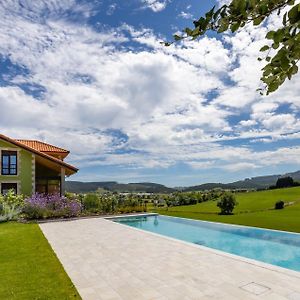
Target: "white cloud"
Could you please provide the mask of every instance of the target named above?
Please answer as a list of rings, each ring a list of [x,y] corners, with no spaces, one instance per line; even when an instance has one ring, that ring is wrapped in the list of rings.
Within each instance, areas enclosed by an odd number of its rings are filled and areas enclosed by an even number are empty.
[[[241,122],[240,120],[240,125],[243,126],[247,127],[250,126],[256,125],[258,123],[254,120],[242,120]]]
[[[188,12],[181,11],[178,16],[185,19],[193,19],[193,14],[192,14]]]
[[[112,3],[111,6],[110,4],[106,12],[107,15],[113,15],[115,11],[117,8],[117,4],[116,3]]]
[[[148,29],[139,30],[126,25],[120,28],[97,32],[93,28],[70,22],[62,18],[56,19],[52,17],[58,12],[63,16],[65,9],[74,9],[75,2],[65,0],[64,4],[55,1],[30,7],[35,16],[41,16],[40,12],[48,8],[50,17],[41,23],[32,15],[24,13],[15,0],[0,5],[0,54],[10,59],[14,64],[22,65],[29,73],[12,79],[10,87],[0,87],[0,110],[13,111],[13,117],[7,113],[0,121],[2,132],[14,137],[42,139],[72,150],[71,159],[80,166],[117,165],[134,169],[168,167],[182,161],[194,169],[217,168],[232,172],[275,164],[283,164],[287,154],[298,162],[299,147],[279,148],[272,151],[255,151],[249,146],[222,146],[220,142],[238,139],[265,139],[271,140],[299,138],[300,125],[297,116],[300,105],[300,90],[295,81],[289,82],[279,91],[268,98],[259,96],[256,91],[259,80],[261,64],[256,60],[266,29],[246,28],[246,32],[239,32],[235,35],[226,37],[225,41],[206,37],[198,41],[187,41],[166,48],[160,44],[161,38]],[[19,84],[35,84],[46,88],[43,97],[37,99],[21,90]],[[147,1],[148,7],[155,11],[165,8],[167,1]],[[142,46],[140,50],[123,48],[123,42],[133,41]],[[236,117],[242,113],[250,117],[232,123],[229,117]],[[280,112],[280,106],[290,103],[292,112]],[[89,12],[88,8],[77,7],[76,10]],[[37,5],[28,1],[27,5]],[[224,46],[230,44],[231,50]],[[134,150],[133,154],[125,151]]]
[[[220,7],[221,6],[226,4],[227,5],[231,3],[233,1],[231,0],[217,0],[217,1]]]
[[[266,115],[266,117],[262,122],[263,125],[268,129],[285,128],[287,129],[293,126],[296,122],[296,120],[294,116],[290,114],[279,114],[277,115]]]
[[[5,11],[7,15],[19,17],[20,15],[26,18],[33,21],[39,21],[46,18],[56,18],[66,16],[66,12],[71,11],[87,18],[96,13],[95,7],[90,4],[86,3],[80,3],[75,0],[37,0],[39,1],[25,0],[22,1],[18,0],[4,0],[6,1],[1,1],[0,6],[1,12]]]
[[[214,165],[215,167],[215,162],[213,161],[191,161],[193,162],[188,162],[188,166],[189,165],[194,169],[201,169],[201,170],[205,169],[209,169],[213,167]]]
[[[143,6],[151,9],[151,10],[155,12],[159,12],[165,9],[169,1],[170,0],[141,0],[141,2],[145,5]]]
[[[238,162],[240,163],[236,163],[228,165],[223,166],[224,169],[227,170],[231,172],[235,172],[243,170],[255,169],[258,168],[258,165],[254,163],[242,162]]]

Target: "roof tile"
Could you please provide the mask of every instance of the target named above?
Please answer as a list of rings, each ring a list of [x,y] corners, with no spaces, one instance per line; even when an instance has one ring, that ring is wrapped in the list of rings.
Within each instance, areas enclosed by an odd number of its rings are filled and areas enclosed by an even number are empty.
[[[40,141],[34,140],[26,140],[16,139],[16,141],[25,145],[31,148],[41,152],[48,152],[63,153],[67,154],[70,152],[66,150],[55,146],[50,144],[45,143]]]

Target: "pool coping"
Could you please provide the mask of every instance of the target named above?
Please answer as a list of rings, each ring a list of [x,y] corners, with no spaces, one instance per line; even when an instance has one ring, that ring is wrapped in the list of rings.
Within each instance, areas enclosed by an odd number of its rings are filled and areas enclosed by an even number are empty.
[[[234,254],[200,245],[167,236],[149,231],[137,228],[117,222],[114,222],[110,219],[115,219],[119,217],[108,217],[102,218],[106,221],[115,223],[115,224],[141,232],[148,233],[155,236],[177,242],[210,252],[217,255],[229,258],[234,260],[243,262],[252,265],[265,269],[280,273],[291,277],[300,278],[300,272],[282,267],[263,262],[254,259],[248,258]],[[209,221],[204,221],[192,219],[179,217],[167,216],[167,217],[183,219],[205,222],[222,224],[223,225],[228,223],[213,222]],[[144,214],[144,216],[158,215],[160,214]],[[138,214],[134,214],[130,217],[138,216],[142,216],[141,214],[137,215]],[[243,227],[260,228],[256,227],[246,226],[240,225]],[[235,224],[227,224],[232,226],[241,226]],[[121,217],[129,217],[128,215]],[[285,231],[279,231],[282,232],[287,232]],[[160,215],[163,216],[165,215]],[[265,229],[268,230],[270,229]],[[277,231],[279,230],[274,230]]]
[[[129,213],[127,214],[108,214],[98,215],[84,216],[65,218],[56,218],[48,219],[34,220],[31,222],[35,222],[38,224],[50,223],[59,222],[68,222],[80,220],[89,219],[106,218],[104,219],[128,217],[137,216],[154,215],[158,215],[158,213]]]

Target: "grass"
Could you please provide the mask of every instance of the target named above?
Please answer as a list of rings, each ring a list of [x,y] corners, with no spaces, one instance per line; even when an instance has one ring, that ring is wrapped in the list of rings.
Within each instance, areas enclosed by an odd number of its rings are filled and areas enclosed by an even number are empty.
[[[81,299],[75,288],[63,268],[41,231],[37,224],[3,223],[0,226],[0,299],[4,299],[8,300],[12,299],[21,300],[49,299],[53,300],[57,299],[61,300],[66,299]]]
[[[211,221],[260,227],[287,231],[300,232],[300,187],[291,188],[274,190],[244,193],[240,193],[236,195],[237,200],[239,204],[236,208],[233,215],[226,216],[218,214],[219,210],[216,201],[210,201],[193,205],[172,207],[168,209],[164,208],[156,210],[158,213],[173,216]],[[282,210],[274,210],[274,203],[279,200],[284,200],[286,203],[291,202],[295,202],[291,205],[286,207]]]

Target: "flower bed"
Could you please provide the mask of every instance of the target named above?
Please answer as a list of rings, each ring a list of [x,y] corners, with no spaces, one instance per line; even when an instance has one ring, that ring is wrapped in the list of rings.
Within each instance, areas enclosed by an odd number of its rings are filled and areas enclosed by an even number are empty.
[[[58,194],[54,194],[50,195],[37,193],[31,196],[26,198],[22,195],[16,195],[12,189],[4,196],[0,195],[0,221],[7,221],[20,218],[20,217],[29,220],[34,220],[77,217],[81,216],[84,217],[98,215],[117,214],[143,212],[147,211],[146,203],[134,195],[126,195],[108,192],[106,193],[90,193],[85,195],[66,193],[66,196],[61,196]]]
[[[34,195],[24,200],[24,204],[23,211],[25,218],[30,219],[43,219],[47,218],[70,217],[74,217],[78,216],[81,212],[81,203],[75,199],[69,199],[65,197],[61,197],[60,195],[56,194],[52,195],[38,194],[34,194]]]

